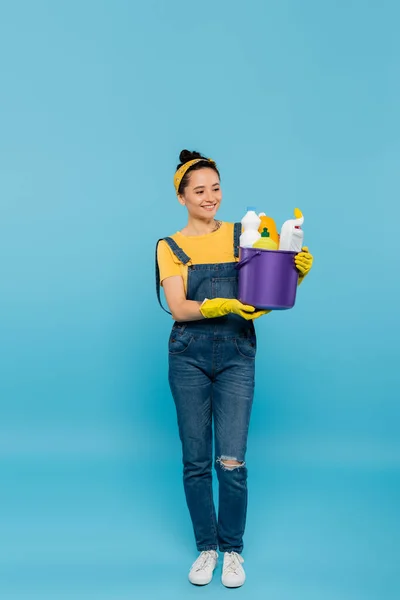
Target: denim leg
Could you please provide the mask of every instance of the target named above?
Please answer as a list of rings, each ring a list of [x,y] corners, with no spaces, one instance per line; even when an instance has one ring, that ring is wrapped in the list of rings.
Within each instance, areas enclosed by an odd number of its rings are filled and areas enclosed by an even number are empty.
[[[240,349],[248,355],[241,355],[235,340],[228,340],[220,345],[219,355],[221,367],[217,375],[213,388],[213,407],[215,423],[215,439],[216,461],[215,466],[219,482],[218,540],[220,551],[234,551],[241,553],[243,549],[243,537],[245,529],[247,510],[247,468],[245,462],[249,424],[254,394],[255,348],[251,346],[249,341],[242,341]],[[240,466],[224,466],[224,460],[233,460],[239,462]]]
[[[169,383],[176,407],[180,438],[182,443],[183,461],[183,476],[185,495],[193,526],[198,551],[217,549],[218,544],[216,516],[212,488],[212,466],[213,462],[212,445],[212,422],[211,383],[210,379],[199,365],[191,352],[169,356]]]

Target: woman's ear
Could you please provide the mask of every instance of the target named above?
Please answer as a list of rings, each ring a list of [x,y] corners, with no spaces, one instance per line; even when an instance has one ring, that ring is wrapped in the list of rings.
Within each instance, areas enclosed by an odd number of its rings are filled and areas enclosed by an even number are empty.
[[[179,193],[177,197],[179,202],[182,206],[185,206],[186,203],[184,197],[180,194]]]

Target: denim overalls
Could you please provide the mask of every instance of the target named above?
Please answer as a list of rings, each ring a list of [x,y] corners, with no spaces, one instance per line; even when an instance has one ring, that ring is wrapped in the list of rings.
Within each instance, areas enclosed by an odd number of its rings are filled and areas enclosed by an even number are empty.
[[[176,407],[179,430],[183,454],[183,477],[186,499],[193,525],[198,551],[220,548],[221,552],[242,551],[247,509],[247,469],[245,463],[248,430],[253,399],[256,346],[256,337],[253,323],[233,314],[222,317],[181,323],[175,322],[169,340],[169,383]],[[229,263],[188,265],[187,299],[201,302],[206,298],[237,298],[237,277],[236,262]],[[213,454],[212,447],[212,416],[214,420],[215,466],[219,482],[219,510],[217,519],[213,500],[212,481]],[[171,238],[164,238],[178,259],[185,265],[191,260]],[[234,225],[234,255],[238,258],[241,223]],[[160,304],[159,270],[156,258],[156,273],[157,293]],[[240,466],[225,466],[222,460],[234,460],[240,462]]]

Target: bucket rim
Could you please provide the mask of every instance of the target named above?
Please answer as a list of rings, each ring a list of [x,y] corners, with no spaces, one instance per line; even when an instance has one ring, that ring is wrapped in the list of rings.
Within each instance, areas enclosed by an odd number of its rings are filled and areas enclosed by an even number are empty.
[[[291,254],[295,255],[299,253],[298,252],[289,250],[273,250],[264,248],[260,248],[244,247],[240,246],[240,249],[248,251],[253,251],[253,252],[257,251],[274,253],[281,254]]]

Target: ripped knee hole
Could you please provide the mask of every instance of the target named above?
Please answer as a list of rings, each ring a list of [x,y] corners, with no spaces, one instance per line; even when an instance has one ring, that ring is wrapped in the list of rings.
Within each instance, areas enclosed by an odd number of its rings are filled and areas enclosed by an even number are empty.
[[[237,461],[235,458],[222,456],[223,457],[218,457],[216,462],[220,465],[222,469],[227,470],[233,470],[241,468],[245,466],[245,462],[243,461]]]

